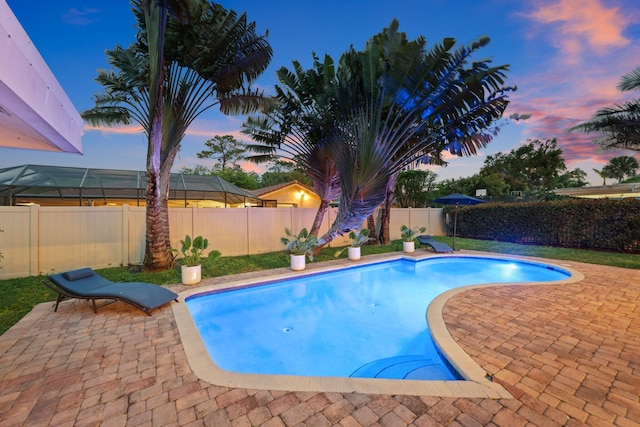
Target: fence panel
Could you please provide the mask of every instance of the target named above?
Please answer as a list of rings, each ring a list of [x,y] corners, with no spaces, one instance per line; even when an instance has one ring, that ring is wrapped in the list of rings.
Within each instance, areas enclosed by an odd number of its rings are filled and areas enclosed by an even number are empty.
[[[249,219],[247,226],[249,243],[248,246],[248,254],[255,254],[265,253],[283,250],[283,247],[280,241],[281,237],[285,236],[285,228],[292,229],[294,211],[305,209],[287,208],[262,208],[260,209],[250,209]]]
[[[125,242],[128,252],[127,256],[122,263],[127,264],[138,265],[143,263],[145,251],[146,233],[146,207],[133,207],[124,205],[123,209],[128,219],[128,223],[125,225],[128,236],[128,242]]]
[[[41,207],[35,205],[28,207],[0,207],[0,245],[4,258],[0,264],[0,279],[42,274],[84,267],[102,268],[130,264],[139,265],[144,261],[146,221],[144,207]],[[280,240],[286,228],[298,233],[303,227],[310,228],[316,215],[316,209],[300,208],[248,208],[238,209],[170,208],[169,215],[172,248],[178,248],[186,233],[192,236],[202,235],[210,240],[210,250],[219,250],[224,257],[271,252],[283,249]],[[429,234],[444,235],[444,221],[441,209],[426,208],[422,209],[391,209],[390,232],[392,240],[399,238],[401,225],[426,226]],[[336,218],[337,208],[328,208],[318,234],[324,234]],[[341,236],[332,241],[330,246],[336,247],[348,244],[348,236]]]
[[[402,225],[406,225],[410,227],[414,227],[410,220],[410,212],[411,208],[407,209],[392,209],[390,217],[389,233],[392,240],[399,239],[401,235],[400,229]]]
[[[209,249],[207,253],[212,250],[219,250],[223,256],[231,256],[246,255],[248,250],[247,211],[253,208],[212,208],[210,209],[196,209],[194,219],[194,230],[193,235],[201,235],[209,240]]]
[[[0,250],[4,257],[0,262],[0,278],[6,279],[14,277],[23,277],[38,273],[32,269],[32,261],[37,261],[37,235],[33,236],[33,233],[37,233],[37,228],[34,230],[31,218],[31,214],[32,208],[20,206],[18,207],[0,207],[0,231]],[[36,225],[38,221],[34,221]],[[33,245],[35,241],[35,248]]]
[[[121,265],[123,257],[122,250],[122,210],[109,207],[50,207],[39,209],[39,274],[47,274],[51,272],[88,266],[99,268]]]
[[[298,233],[304,228],[308,230],[311,228],[317,212],[317,209],[309,208],[291,208],[292,217],[291,223],[289,226],[290,231]],[[275,231],[278,236],[278,242],[283,235],[284,237],[284,228],[280,229],[276,229],[272,231]],[[279,250],[283,250],[281,245]],[[321,236],[322,232],[319,233]]]
[[[199,235],[194,233],[195,224],[194,221],[194,208],[169,208],[169,229],[172,249],[173,248],[180,250],[181,246],[180,241],[184,239],[187,234],[193,237]]]
[[[400,230],[402,225],[406,225],[411,228],[415,228],[426,227],[424,234],[428,234],[437,236],[446,235],[444,225],[443,210],[439,208],[395,208],[391,210],[390,221],[390,237],[392,240],[400,238]]]
[[[426,234],[437,236],[442,236],[446,235],[446,232],[444,220],[443,209],[439,208],[417,208],[412,210],[413,220],[424,221],[424,226],[427,226]]]

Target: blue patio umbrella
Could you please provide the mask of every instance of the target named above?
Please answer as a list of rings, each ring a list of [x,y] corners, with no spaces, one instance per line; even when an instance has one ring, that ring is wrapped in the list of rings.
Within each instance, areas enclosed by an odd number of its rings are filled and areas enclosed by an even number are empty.
[[[458,205],[476,205],[481,203],[485,203],[485,201],[480,199],[457,193],[452,194],[435,199],[433,202],[436,203],[448,205],[455,205],[454,218],[454,225],[452,246],[455,251],[455,242],[457,222]]]

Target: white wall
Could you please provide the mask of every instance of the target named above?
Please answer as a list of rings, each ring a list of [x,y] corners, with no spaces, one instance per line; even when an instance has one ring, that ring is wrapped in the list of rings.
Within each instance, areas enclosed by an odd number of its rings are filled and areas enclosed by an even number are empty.
[[[145,238],[145,208],[125,205],[116,207],[42,207],[35,205],[27,207],[0,207],[0,250],[5,257],[0,262],[0,279],[38,275],[84,267],[100,268],[142,263],[144,258]],[[209,239],[209,250],[218,250],[225,256],[249,255],[283,250],[280,240],[286,227],[295,232],[305,227],[310,228],[316,213],[316,209],[251,208],[229,209],[195,208],[170,208],[170,231],[172,247],[179,248],[181,239],[187,234],[194,236],[201,235]],[[393,209],[390,218],[390,233],[392,239],[399,239],[401,224],[416,227],[426,226],[428,235],[445,235],[443,209],[426,208],[422,209]],[[320,234],[325,233],[336,217],[337,209],[329,209],[324,219]],[[332,241],[331,246],[344,246],[349,242],[348,236]]]

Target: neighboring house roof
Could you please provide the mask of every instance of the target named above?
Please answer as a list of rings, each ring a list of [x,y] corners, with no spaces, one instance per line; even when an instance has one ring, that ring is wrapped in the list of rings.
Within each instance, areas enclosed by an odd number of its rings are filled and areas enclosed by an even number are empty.
[[[103,198],[144,199],[146,188],[146,171],[114,170],[34,165],[23,165],[0,169],[0,197],[80,198],[78,199]],[[260,201],[259,197],[217,176],[205,175],[190,175],[179,173],[172,173],[170,177],[170,186],[169,199],[213,200],[226,203],[239,203]]]
[[[260,197],[264,197],[264,196],[279,190],[295,185],[299,186],[303,188],[311,193],[315,194],[314,190],[310,187],[304,184],[303,184],[296,180],[291,181],[274,185],[253,190],[249,191],[254,195]]]
[[[614,199],[634,197],[635,198],[640,198],[640,183],[627,183],[625,184],[618,184],[602,186],[579,187],[558,189],[554,190],[555,194],[560,195],[579,198],[610,198]]]
[[[7,4],[5,0],[0,0],[0,40],[2,40],[2,60],[0,60],[0,147],[76,153],[82,153],[83,120]]]

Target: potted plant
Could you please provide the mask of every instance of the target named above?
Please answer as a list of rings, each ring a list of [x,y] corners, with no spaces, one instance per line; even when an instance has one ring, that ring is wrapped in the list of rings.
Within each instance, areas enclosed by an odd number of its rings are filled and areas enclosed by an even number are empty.
[[[353,260],[359,260],[361,256],[361,246],[369,241],[374,239],[370,237],[370,230],[366,228],[360,230],[356,235],[356,231],[352,231],[348,234],[351,241],[350,245],[334,253],[334,257],[338,257],[344,252],[345,248],[348,250],[348,259]]]
[[[286,246],[290,253],[291,257],[291,270],[304,270],[306,265],[306,256],[308,256],[310,261],[313,261],[313,251],[317,245],[317,237],[312,235],[310,236],[307,229],[303,228],[297,235],[293,233],[287,228],[285,228],[285,232],[286,236],[281,238],[282,244]]]
[[[417,227],[411,228],[405,225],[401,225],[401,238],[403,242],[403,251],[407,253],[413,253],[415,250],[415,244],[414,240],[417,234],[426,232],[426,227]]]
[[[208,247],[208,239],[198,236],[193,239],[188,235],[186,235],[184,240],[180,240],[182,257],[181,276],[183,284],[198,284],[201,280],[201,259],[204,252]]]

